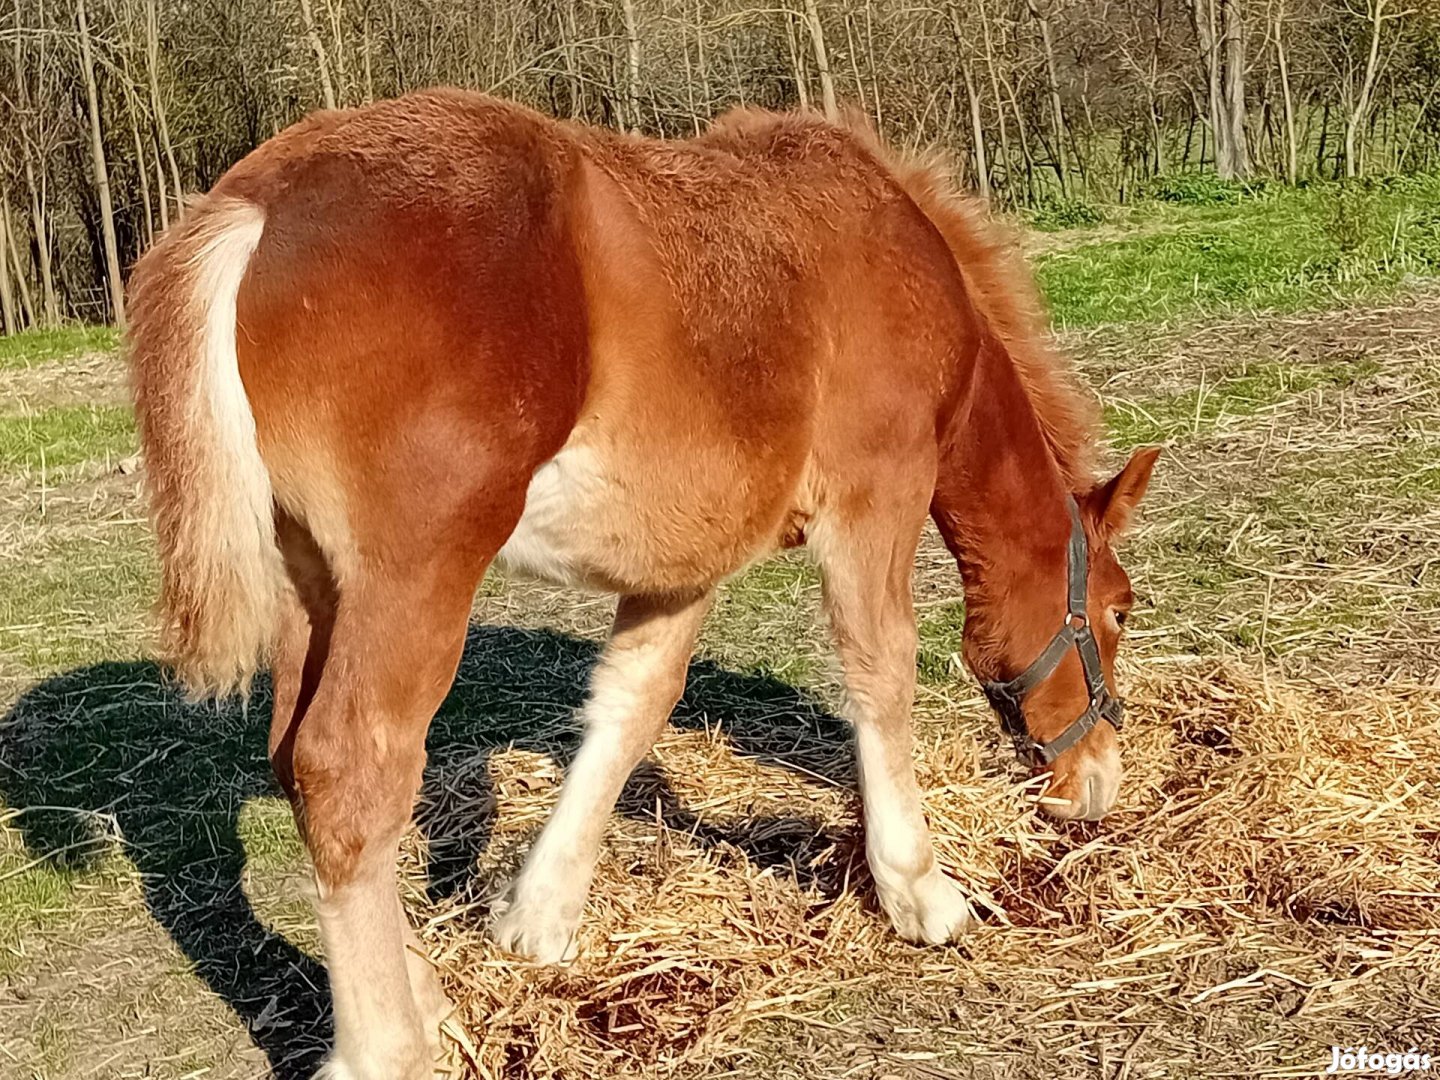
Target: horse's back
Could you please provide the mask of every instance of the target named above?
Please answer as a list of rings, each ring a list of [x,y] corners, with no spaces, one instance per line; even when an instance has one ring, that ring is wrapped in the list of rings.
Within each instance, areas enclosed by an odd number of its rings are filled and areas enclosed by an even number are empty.
[[[358,532],[402,548],[413,516],[480,515],[510,563],[543,576],[623,592],[702,587],[800,535],[826,490],[853,500],[924,454],[966,317],[950,295],[959,279],[943,241],[881,163],[852,134],[812,118],[742,117],[697,140],[671,144],[574,127],[481,95],[436,90],[350,111],[315,114],[265,144],[224,176],[210,198],[249,201],[263,210],[265,225],[237,297],[237,358],[279,504],[341,548]]]

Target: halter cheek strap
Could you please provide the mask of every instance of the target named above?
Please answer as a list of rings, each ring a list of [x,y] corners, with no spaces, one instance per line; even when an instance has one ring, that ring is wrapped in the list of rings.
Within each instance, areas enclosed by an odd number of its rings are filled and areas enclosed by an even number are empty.
[[[1103,719],[1119,731],[1123,723],[1123,700],[1111,695],[1105,681],[1098,645],[1087,614],[1088,547],[1077,504],[1073,497],[1066,499],[1072,525],[1068,547],[1067,616],[1064,624],[1037,658],[1019,676],[1006,682],[984,682],[983,692],[1001,719],[1002,728],[1013,739],[1018,757],[1037,765],[1048,766],[1090,732]],[[1089,698],[1087,709],[1056,738],[1043,744],[1029,733],[1022,707],[1025,697],[1043,683],[1054,671],[1073,647],[1080,659]]]

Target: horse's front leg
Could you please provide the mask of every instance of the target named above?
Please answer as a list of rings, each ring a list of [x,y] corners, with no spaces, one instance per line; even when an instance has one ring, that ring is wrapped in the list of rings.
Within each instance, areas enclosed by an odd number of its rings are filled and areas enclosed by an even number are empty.
[[[684,689],[687,666],[709,599],[709,593],[697,596],[627,596],[620,599],[610,641],[591,679],[590,694],[581,712],[586,732],[582,745],[567,773],[557,805],[516,878],[494,928],[494,937],[503,948],[542,963],[567,963],[575,954],[575,934],[592,878],[606,822],[630,773],[654,744]]]
[[[899,934],[908,939],[937,945],[957,938],[969,922],[969,906],[959,887],[938,868],[914,770],[911,726],[917,638],[909,583],[920,525],[910,528],[908,522],[874,520],[819,528],[811,544],[822,571],[825,602],[846,682],[845,714],[854,727],[859,778],[865,822],[867,858],[881,904]]]

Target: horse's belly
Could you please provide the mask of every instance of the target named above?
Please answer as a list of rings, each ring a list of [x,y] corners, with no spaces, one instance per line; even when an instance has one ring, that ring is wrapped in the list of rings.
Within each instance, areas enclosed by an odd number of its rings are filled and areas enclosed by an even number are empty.
[[[522,517],[496,559],[505,572],[572,587],[618,593],[672,591],[708,586],[746,563],[764,548],[769,537],[749,535],[749,516],[728,505],[725,490],[706,491],[703,482],[687,482],[673,473],[677,462],[653,463],[650,468],[625,468],[613,451],[609,455],[590,445],[571,443],[538,469],[530,481]]]

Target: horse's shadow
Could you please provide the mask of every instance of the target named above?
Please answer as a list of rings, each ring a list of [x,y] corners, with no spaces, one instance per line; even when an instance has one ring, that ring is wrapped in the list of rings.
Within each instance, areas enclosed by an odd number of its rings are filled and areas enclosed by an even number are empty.
[[[94,863],[117,837],[141,876],[148,910],[193,963],[195,972],[236,1012],[280,1079],[309,1076],[329,1039],[329,995],[322,965],[257,919],[241,886],[247,855],[237,832],[238,811],[252,797],[277,795],[265,754],[269,691],[262,685],[247,708],[186,705],[153,663],[104,663],[52,678],[27,691],[0,724],[0,805],[12,807],[31,855],[79,869]],[[488,754],[512,746],[544,752],[567,764],[580,739],[573,716],[598,650],[593,642],[546,631],[476,625],[471,632],[456,684],[432,725],[420,827],[426,838],[432,899],[474,888],[475,866],[491,835],[494,800],[486,790]],[[769,676],[736,674],[702,660],[691,665],[687,691],[673,718],[682,727],[721,728],[739,753],[841,782],[853,771],[847,728],[814,699]],[[814,858],[838,840],[806,819],[758,819],[725,825],[702,821],[683,807],[658,768],[641,767],[621,800],[622,812],[663,820],[707,843],[732,845],[759,865],[787,868],[803,885],[834,894],[839,874],[813,870]]]

